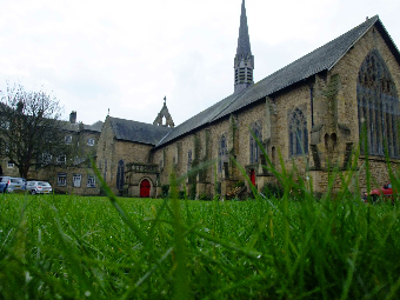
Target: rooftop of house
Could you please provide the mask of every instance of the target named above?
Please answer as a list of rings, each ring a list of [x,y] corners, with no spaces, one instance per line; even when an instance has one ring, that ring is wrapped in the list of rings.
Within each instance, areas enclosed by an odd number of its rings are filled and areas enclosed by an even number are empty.
[[[104,123],[105,122],[99,121],[95,122],[95,123],[90,125],[81,123],[72,123],[68,121],[63,121],[65,124],[65,129],[72,132],[89,131],[99,133],[101,133],[102,127]]]

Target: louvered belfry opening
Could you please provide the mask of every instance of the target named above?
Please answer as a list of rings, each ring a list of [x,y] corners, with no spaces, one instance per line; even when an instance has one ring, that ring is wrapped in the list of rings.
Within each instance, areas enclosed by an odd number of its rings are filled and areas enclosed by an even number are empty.
[[[378,50],[374,49],[367,55],[360,68],[357,84],[358,115],[359,121],[359,128],[360,140],[365,134],[367,139],[369,155],[380,156],[385,156],[386,149],[390,158],[399,158],[399,137],[398,133],[399,111],[399,100],[395,84],[385,62],[381,56]],[[361,146],[361,153],[365,154],[364,146]]]

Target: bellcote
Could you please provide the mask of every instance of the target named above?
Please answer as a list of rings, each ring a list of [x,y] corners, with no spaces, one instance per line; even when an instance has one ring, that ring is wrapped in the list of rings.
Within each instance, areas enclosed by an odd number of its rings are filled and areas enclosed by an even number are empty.
[[[153,124],[154,125],[166,127],[174,128],[174,123],[172,118],[170,114],[166,105],[166,97],[164,97],[164,102],[163,106],[161,110],[154,121]]]

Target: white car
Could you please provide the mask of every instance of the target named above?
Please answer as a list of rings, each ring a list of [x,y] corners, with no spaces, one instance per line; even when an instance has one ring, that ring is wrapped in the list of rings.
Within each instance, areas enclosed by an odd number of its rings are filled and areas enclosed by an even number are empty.
[[[42,181],[28,181],[26,186],[26,190],[32,194],[48,194],[52,193],[52,187],[48,182]]]

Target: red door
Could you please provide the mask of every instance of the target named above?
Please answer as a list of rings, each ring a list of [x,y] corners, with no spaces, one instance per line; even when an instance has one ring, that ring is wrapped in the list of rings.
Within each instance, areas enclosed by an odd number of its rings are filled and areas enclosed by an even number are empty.
[[[150,182],[146,179],[145,179],[141,182],[140,187],[140,197],[142,197],[146,198],[150,197]]]
[[[254,169],[252,169],[250,175],[251,181],[253,185],[254,187],[255,185],[255,180],[256,182],[255,178],[256,179],[255,177],[255,173]]]

